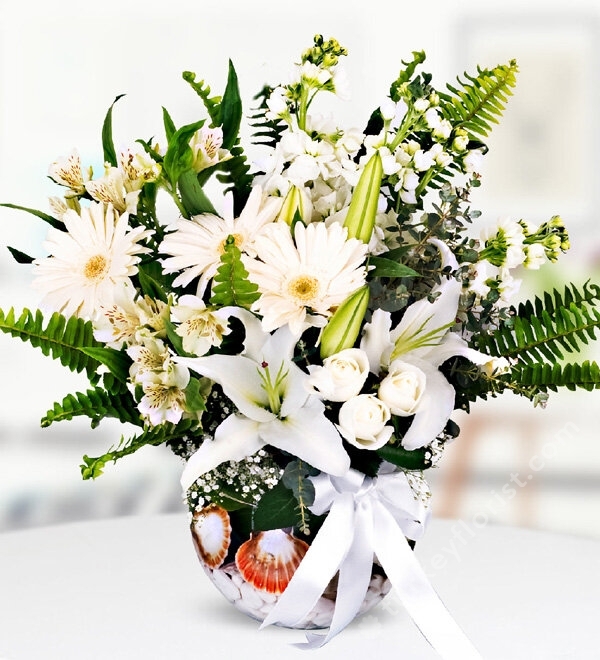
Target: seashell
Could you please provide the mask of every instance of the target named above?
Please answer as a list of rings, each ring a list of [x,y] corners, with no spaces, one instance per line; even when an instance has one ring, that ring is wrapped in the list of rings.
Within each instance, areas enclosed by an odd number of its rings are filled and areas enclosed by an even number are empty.
[[[307,543],[281,530],[277,529],[260,532],[254,535],[240,546],[235,557],[236,564],[243,578],[257,589],[278,595],[284,591],[309,547]]]
[[[217,504],[211,503],[200,511],[194,514],[190,527],[195,547],[198,555],[203,564],[209,568],[217,568],[222,565],[227,555],[231,540],[231,526],[228,512]]]

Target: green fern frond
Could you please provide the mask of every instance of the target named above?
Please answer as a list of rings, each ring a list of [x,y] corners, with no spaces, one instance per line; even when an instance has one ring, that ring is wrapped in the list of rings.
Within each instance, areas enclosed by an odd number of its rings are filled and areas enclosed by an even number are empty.
[[[479,348],[492,355],[515,359],[523,363],[532,364],[538,362],[563,360],[566,353],[578,352],[590,339],[594,340],[600,324],[600,312],[594,304],[598,300],[599,290],[597,286],[586,284],[581,292],[572,285],[568,285],[562,294],[556,291],[546,295],[544,299],[536,298],[533,303],[526,303],[512,309],[513,315],[509,323],[502,326],[491,335],[479,337]]]
[[[86,353],[85,349],[103,346],[93,338],[93,328],[91,323],[82,319],[74,317],[67,319],[59,313],[52,314],[45,327],[43,313],[37,309],[34,314],[26,308],[17,319],[13,307],[6,313],[0,309],[0,331],[4,332],[20,339],[40,349],[44,355],[60,360],[61,364],[72,371],[79,372],[85,371],[87,376],[93,384],[99,379],[95,371],[101,363]]]
[[[192,88],[198,95],[201,99],[211,119],[211,126],[219,126],[221,123],[221,96],[211,96],[211,88],[204,80],[196,81],[196,75],[194,72],[186,71],[182,73],[183,79],[190,84]]]
[[[53,422],[67,421],[79,416],[88,416],[91,420],[92,428],[96,428],[103,418],[108,417],[116,418],[123,423],[131,423],[142,427],[140,415],[131,396],[123,393],[116,395],[108,392],[101,388],[89,389],[84,393],[80,392],[69,394],[60,402],[56,402],[41,420],[41,427],[49,427]]]
[[[240,214],[244,207],[251,191],[253,176],[249,174],[250,166],[248,162],[243,149],[240,145],[238,140],[230,150],[232,157],[220,163],[219,166],[220,171],[216,176],[217,180],[226,186],[224,193],[231,192],[233,196],[234,204],[234,212],[237,217]]]
[[[498,66],[490,70],[477,67],[477,77],[465,73],[466,82],[457,78],[460,88],[447,84],[447,88],[452,94],[440,93],[441,107],[444,116],[451,121],[456,128],[462,128],[472,135],[487,137],[492,128],[492,124],[496,124],[502,113],[516,83],[517,64],[515,60],[511,60],[508,64]]]
[[[265,116],[268,109],[267,101],[274,89],[269,86],[264,86],[252,100],[260,101],[257,106],[253,108],[252,113],[249,117],[249,122],[252,127],[252,143],[265,145],[274,148],[280,140],[281,135],[286,127],[284,121],[269,119]]]
[[[548,390],[557,391],[559,387],[564,387],[570,390],[580,388],[590,391],[600,388],[600,368],[597,363],[586,360],[580,364],[572,363],[564,364],[550,363],[538,364],[519,364],[514,366],[510,373],[510,380],[516,382],[525,387],[532,386],[537,390],[546,392]]]
[[[117,460],[134,453],[145,446],[157,446],[167,442],[185,438],[186,434],[197,427],[197,422],[193,420],[183,420],[176,425],[167,423],[148,429],[143,432],[128,439],[122,437],[117,447],[98,457],[91,457],[84,455],[83,459],[84,463],[80,465],[83,479],[94,479],[100,476],[108,462],[116,463]]]
[[[233,236],[229,236],[226,241],[221,259],[221,264],[218,269],[213,281],[212,296],[210,300],[211,305],[222,307],[227,306],[236,306],[248,308],[259,298],[258,286],[248,280],[248,274],[241,260],[241,252],[237,247]]]

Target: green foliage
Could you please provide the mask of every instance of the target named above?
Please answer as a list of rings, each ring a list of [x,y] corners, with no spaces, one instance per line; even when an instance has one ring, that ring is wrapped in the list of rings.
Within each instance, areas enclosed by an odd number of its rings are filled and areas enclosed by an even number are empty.
[[[512,318],[491,335],[480,335],[478,344],[480,348],[491,355],[517,359],[521,362],[531,364],[547,360],[551,362],[564,359],[565,353],[578,352],[590,339],[595,340],[597,330],[600,326],[600,312],[595,305],[600,299],[600,287],[586,283],[580,291],[573,285],[567,285],[562,293],[556,290],[549,292],[542,298],[536,297],[533,301],[525,303],[513,310]]]
[[[196,75],[194,72],[186,71],[182,73],[183,79],[190,84],[192,88],[202,100],[211,120],[211,125],[214,127],[221,125],[221,112],[220,110],[221,96],[211,96],[211,88],[204,80],[196,81]]]
[[[34,258],[19,250],[8,245],[7,248],[13,257],[16,262],[20,264],[31,264],[34,260]]]
[[[56,402],[52,409],[48,410],[41,422],[41,427],[48,427],[54,422],[71,420],[75,416],[88,416],[91,420],[92,428],[96,428],[103,418],[108,417],[116,418],[123,423],[130,423],[141,426],[140,414],[136,407],[134,402],[130,395],[121,393],[117,394],[110,393],[101,388],[89,389],[84,393],[80,392],[69,394],[60,402]]]
[[[105,117],[102,129],[102,140],[104,161],[109,163],[114,167],[118,166],[117,159],[113,141],[112,128],[112,114],[114,105],[125,95],[123,94],[117,96],[109,108]]]
[[[368,274],[369,278],[380,277],[396,278],[415,277],[420,275],[413,269],[392,259],[385,257],[378,257],[370,256],[369,258],[368,265],[373,267]]]
[[[182,174],[192,168],[193,160],[193,153],[189,146],[189,142],[195,132],[201,128],[204,124],[206,120],[201,120],[181,127],[171,136],[164,159],[163,164],[164,170],[172,186],[176,186]]]
[[[223,148],[227,149],[231,149],[237,141],[242,117],[242,105],[236,71],[231,60],[229,60],[228,78],[225,91],[222,98],[220,111],[223,134]]]
[[[102,346],[100,347],[84,347],[81,349],[85,354],[94,359],[108,368],[110,372],[116,379],[122,383],[127,383],[129,375],[129,369],[132,362],[126,352],[107,347]]]
[[[252,111],[249,122],[252,127],[252,132],[253,144],[262,144],[274,148],[280,140],[281,135],[286,128],[286,124],[282,121],[278,119],[269,119],[265,116],[268,109],[267,102],[274,88],[266,86],[252,99],[261,101]]]
[[[422,470],[431,467],[431,461],[428,449],[426,447],[413,450],[407,450],[398,445],[387,444],[377,450],[377,454],[384,460],[406,470]]]
[[[21,210],[31,214],[48,223],[54,228],[64,230],[64,224],[60,221],[53,217],[41,211],[27,207],[22,206],[9,203],[0,203],[0,207],[4,207],[13,209],[17,210]]]
[[[293,527],[297,521],[297,516],[296,509],[298,502],[293,492],[280,481],[277,485],[263,494],[253,514],[253,524],[254,530],[258,531],[288,527]]]
[[[287,488],[291,490],[296,500],[295,509],[297,513],[297,520],[295,524],[302,533],[308,535],[310,531],[309,523],[310,515],[309,507],[314,503],[315,491],[314,485],[309,477],[318,475],[319,471],[302,461],[298,459],[287,464],[282,475],[281,482]]]
[[[477,67],[477,75],[473,76],[465,72],[466,82],[457,78],[460,88],[447,84],[447,88],[452,94],[439,93],[443,115],[453,123],[455,129],[462,128],[473,135],[486,137],[492,129],[491,124],[498,124],[498,118],[502,115],[506,103],[516,83],[517,64],[515,60],[511,60],[508,64],[498,66],[490,70]]]
[[[259,298],[258,286],[248,280],[248,274],[241,260],[241,251],[236,247],[234,236],[229,236],[226,241],[221,259],[221,263],[213,280],[212,294],[210,304],[216,306],[236,306],[248,308]]]
[[[199,215],[205,213],[216,215],[217,213],[214,207],[204,192],[200,183],[197,175],[194,170],[190,169],[181,174],[178,180],[178,186],[182,203],[189,216]]]
[[[574,363],[560,364],[556,363],[519,364],[512,368],[509,379],[515,380],[522,386],[534,386],[536,390],[544,392],[548,390],[557,391],[559,387],[565,387],[570,390],[580,388],[591,391],[600,387],[600,368],[597,363],[586,360],[580,364]]]
[[[250,193],[253,179],[253,176],[249,174],[250,168],[242,147],[237,142],[230,150],[232,157],[220,163],[221,172],[217,176],[217,180],[226,186],[224,193],[231,192],[234,200],[234,212],[237,217],[240,214],[244,207]]]
[[[100,364],[98,360],[87,353],[86,349],[103,346],[93,338],[93,328],[91,322],[74,317],[67,319],[59,313],[52,314],[45,327],[43,313],[37,309],[34,314],[26,308],[17,319],[13,307],[7,313],[0,309],[0,330],[34,346],[40,348],[44,355],[60,360],[61,364],[72,371],[79,372],[85,371],[91,382],[96,382],[98,378],[96,370]]]
[[[176,425],[169,423],[165,423],[146,430],[142,433],[126,440],[123,435],[118,445],[99,457],[91,457],[84,455],[83,459],[84,463],[80,466],[83,479],[94,479],[101,475],[107,463],[112,461],[114,464],[118,460],[137,451],[145,446],[157,446],[170,441],[174,441],[185,437],[186,433],[198,423],[192,420],[183,420]]]

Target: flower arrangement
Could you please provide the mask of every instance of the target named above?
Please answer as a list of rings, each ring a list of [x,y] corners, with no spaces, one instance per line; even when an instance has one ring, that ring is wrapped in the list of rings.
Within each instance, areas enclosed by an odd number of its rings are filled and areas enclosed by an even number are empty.
[[[50,165],[49,174],[65,193],[50,200],[51,214],[18,206],[50,224],[44,257],[36,258],[9,247],[18,262],[33,264],[33,286],[41,292],[41,311],[0,312],[0,329],[33,344],[71,370],[87,373],[91,389],[66,396],[44,414],[42,426],[84,415],[96,426],[107,416],[140,428],[99,457],[84,456],[83,478],[97,478],[107,466],[144,446],[166,444],[185,460],[182,481],[198,556],[222,588],[242,595],[248,583],[267,597],[253,614],[269,623],[298,624],[339,572],[330,638],[360,611],[365,593],[390,578],[399,591],[412,578],[430,602],[431,624],[404,593],[408,611],[435,646],[451,658],[450,642],[435,639],[446,618],[407,544],[422,535],[429,512],[429,492],[423,473],[438,462],[445,445],[460,432],[450,417],[455,409],[469,410],[471,402],[509,390],[542,404],[557,387],[593,389],[600,385],[598,364],[563,360],[594,336],[600,323],[600,286],[588,283],[554,291],[515,306],[510,302],[518,289],[517,270],[553,262],[570,247],[567,232],[559,215],[538,226],[508,217],[474,232],[480,214],[469,205],[470,189],[480,185],[479,166],[487,150],[484,141],[516,85],[516,62],[478,71],[439,92],[429,74],[417,72],[426,54],[414,52],[362,130],[340,128],[332,118],[315,113],[315,98],[325,93],[346,97],[341,60],[347,52],[336,40],[317,35],[296,66],[290,82],[260,90],[250,119],[259,155],[251,165],[238,138],[243,114],[235,70],[231,62],[224,94],[215,97],[207,83],[188,71],[182,75],[203,105],[206,117],[180,128],[164,108],[164,141],[142,140],[117,152],[112,139],[112,104],[102,130],[105,171],[97,176],[74,151]],[[325,554],[336,557],[312,587],[306,577]],[[475,657],[470,646],[455,630],[457,657]],[[207,182],[222,184],[219,200],[209,198]],[[172,200],[168,211],[158,214],[157,200]],[[384,570],[372,574],[374,553]],[[229,565],[227,580],[218,572]]]

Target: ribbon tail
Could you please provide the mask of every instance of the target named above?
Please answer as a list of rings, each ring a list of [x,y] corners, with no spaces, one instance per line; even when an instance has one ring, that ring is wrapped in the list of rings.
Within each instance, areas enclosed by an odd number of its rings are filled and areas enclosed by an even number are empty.
[[[323,646],[344,629],[356,617],[365,598],[371,578],[371,572],[373,561],[373,526],[371,506],[369,500],[363,500],[357,504],[354,517],[354,535],[352,544],[339,570],[338,586],[333,617],[329,631],[326,635],[307,633],[308,644],[303,645],[302,648],[317,648]]]
[[[481,660],[481,656],[449,613],[431,584],[409,545],[403,533],[390,513],[382,504],[373,503],[373,523],[378,532],[374,540],[374,550],[389,579],[398,592],[405,608],[421,632],[434,649],[446,660]]]
[[[344,560],[352,541],[354,508],[352,495],[348,493],[335,500],[326,519],[284,592],[280,596],[278,601],[261,625],[260,629],[275,623],[279,623],[285,626],[292,627],[300,622],[311,610]]]

